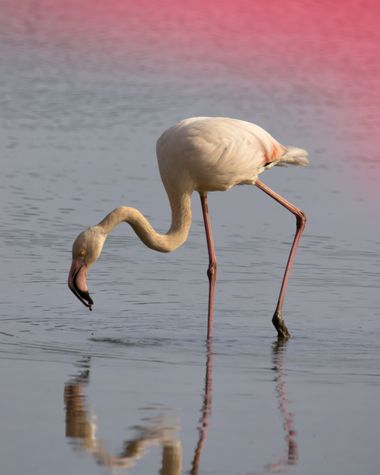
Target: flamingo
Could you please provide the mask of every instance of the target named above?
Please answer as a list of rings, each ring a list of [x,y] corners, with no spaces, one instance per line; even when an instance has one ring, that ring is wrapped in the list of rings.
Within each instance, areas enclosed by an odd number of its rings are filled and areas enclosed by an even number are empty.
[[[291,335],[285,324],[282,313],[283,304],[289,275],[300,239],[306,223],[305,213],[265,185],[258,177],[263,171],[277,165],[291,165],[304,166],[309,163],[307,152],[303,149],[291,146],[286,147],[282,145],[261,127],[249,122],[232,118],[214,117],[195,117],[183,120],[165,131],[157,141],[156,149],[159,168],[162,181],[168,196],[172,214],[170,227],[167,233],[161,234],[156,231],[140,211],[131,207],[123,206],[116,208],[97,224],[80,233],[73,243],[72,252],[72,263],[68,279],[69,288],[83,304],[91,310],[94,303],[89,293],[86,281],[88,269],[99,257],[108,234],[120,223],[127,222],[146,246],[160,252],[171,252],[181,246],[187,239],[192,220],[191,195],[196,190],[200,195],[209,259],[208,274],[209,284],[207,338],[210,339],[212,335],[216,279],[217,275],[217,262],[208,207],[208,191],[225,191],[236,185],[255,185],[291,212],[296,218],[296,231],[285,270],[275,312],[272,321],[280,338],[288,339]]]

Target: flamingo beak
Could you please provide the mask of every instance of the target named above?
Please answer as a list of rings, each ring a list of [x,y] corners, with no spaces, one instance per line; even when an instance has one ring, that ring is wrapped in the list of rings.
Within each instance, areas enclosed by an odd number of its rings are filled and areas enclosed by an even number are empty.
[[[79,300],[91,311],[94,303],[90,295],[88,290],[86,281],[87,273],[87,266],[83,262],[76,259],[73,259],[69,274],[68,281],[68,285],[70,289]]]

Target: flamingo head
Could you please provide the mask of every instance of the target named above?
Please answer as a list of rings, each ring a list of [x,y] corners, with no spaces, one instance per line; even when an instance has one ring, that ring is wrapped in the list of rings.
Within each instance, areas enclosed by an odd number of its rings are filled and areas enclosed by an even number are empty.
[[[105,240],[107,236],[99,226],[93,226],[80,233],[74,241],[72,249],[72,262],[68,279],[68,285],[70,289],[79,300],[87,307],[91,310],[94,303],[89,293],[86,280],[89,267],[97,260],[101,253]]]

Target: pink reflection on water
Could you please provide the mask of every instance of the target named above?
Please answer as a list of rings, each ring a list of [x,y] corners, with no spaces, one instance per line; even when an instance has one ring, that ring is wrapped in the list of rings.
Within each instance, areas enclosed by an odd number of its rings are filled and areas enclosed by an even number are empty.
[[[191,74],[189,81],[198,75],[213,77],[216,73],[227,79],[241,78],[263,82],[270,79],[274,87],[292,86],[296,90],[312,90],[328,110],[331,134],[342,144],[341,158],[352,157],[352,173],[356,173],[355,163],[362,162],[370,175],[380,170],[377,155],[377,118],[380,107],[379,56],[380,32],[377,24],[380,12],[380,3],[376,0],[350,0],[335,3],[328,0],[301,2],[294,0],[253,1],[249,0],[189,0],[185,3],[174,0],[141,0],[137,3],[133,0],[36,0],[17,4],[10,0],[2,0],[2,12],[0,16],[0,28],[3,44],[18,46],[22,43],[29,48],[60,49],[76,55],[79,62],[81,57],[101,59],[102,67],[109,72],[130,61],[146,65],[150,72],[157,68],[174,73]]]

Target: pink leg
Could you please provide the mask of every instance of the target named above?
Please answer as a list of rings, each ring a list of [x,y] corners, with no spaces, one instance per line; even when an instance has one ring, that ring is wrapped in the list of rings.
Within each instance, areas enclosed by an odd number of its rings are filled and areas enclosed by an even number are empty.
[[[276,308],[272,321],[278,333],[278,336],[282,338],[288,338],[291,336],[286,326],[282,317],[282,308],[290,272],[295,256],[296,250],[306,223],[306,217],[305,213],[276,193],[258,179],[255,183],[257,187],[264,191],[296,216],[297,228],[287,263]]]
[[[215,288],[216,284],[217,268],[217,263],[211,225],[209,216],[207,198],[207,194],[200,194],[203,216],[206,234],[207,244],[209,256],[209,266],[207,272],[209,280],[209,290],[208,313],[208,321],[207,338],[210,339],[212,335],[212,330],[214,307]]]

